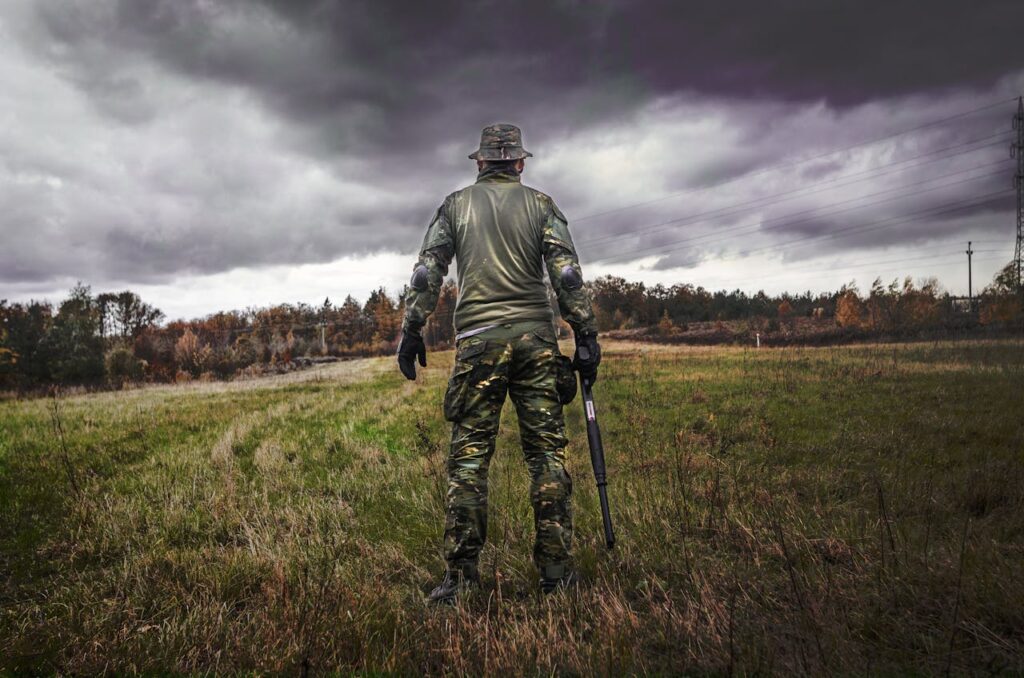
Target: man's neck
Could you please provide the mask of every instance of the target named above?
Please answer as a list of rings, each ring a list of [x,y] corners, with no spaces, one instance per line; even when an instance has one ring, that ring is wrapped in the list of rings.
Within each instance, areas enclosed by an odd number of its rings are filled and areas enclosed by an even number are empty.
[[[513,169],[502,167],[485,167],[479,171],[477,178],[477,183],[484,182],[520,182],[520,174]]]

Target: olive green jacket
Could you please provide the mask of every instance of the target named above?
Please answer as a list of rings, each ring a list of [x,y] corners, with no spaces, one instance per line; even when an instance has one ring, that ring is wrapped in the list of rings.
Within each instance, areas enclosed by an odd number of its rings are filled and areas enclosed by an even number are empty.
[[[457,259],[458,297],[454,320],[456,332],[461,333],[500,323],[529,320],[551,321],[552,313],[544,280],[545,269],[557,298],[561,314],[577,334],[596,333],[596,324],[587,289],[580,284],[583,278],[566,219],[550,197],[520,183],[518,174],[484,170],[474,184],[449,195],[438,209],[427,230],[407,296],[403,330],[418,333],[436,306],[441,285],[453,257]]]

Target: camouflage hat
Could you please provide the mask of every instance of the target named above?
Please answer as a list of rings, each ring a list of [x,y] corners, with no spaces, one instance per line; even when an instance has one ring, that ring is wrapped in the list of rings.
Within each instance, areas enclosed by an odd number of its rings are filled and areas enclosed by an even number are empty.
[[[496,124],[483,128],[481,136],[480,148],[468,156],[470,159],[490,161],[511,160],[517,160],[533,156],[522,147],[522,134],[519,128],[510,124]]]

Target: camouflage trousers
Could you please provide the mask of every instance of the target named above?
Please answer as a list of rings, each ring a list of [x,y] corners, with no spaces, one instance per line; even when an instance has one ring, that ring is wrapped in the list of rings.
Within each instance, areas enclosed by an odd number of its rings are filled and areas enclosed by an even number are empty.
[[[531,475],[531,496],[536,534],[534,561],[543,576],[559,577],[569,565],[572,536],[571,498],[572,482],[565,468],[565,434],[562,410],[556,391],[556,357],[560,354],[551,322],[531,321],[503,324],[458,342],[455,365],[444,400],[445,417],[454,424],[447,466],[449,481],[447,490],[444,547],[449,570],[475,564],[487,534],[487,479],[501,412],[507,393],[516,408],[524,457]]]

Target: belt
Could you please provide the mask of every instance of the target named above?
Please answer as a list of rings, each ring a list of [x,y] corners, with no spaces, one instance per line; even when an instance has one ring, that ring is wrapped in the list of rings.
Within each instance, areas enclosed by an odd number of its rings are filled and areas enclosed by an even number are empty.
[[[456,335],[456,342],[461,340],[467,338],[483,333],[498,326],[497,324],[492,324],[464,332]]]

